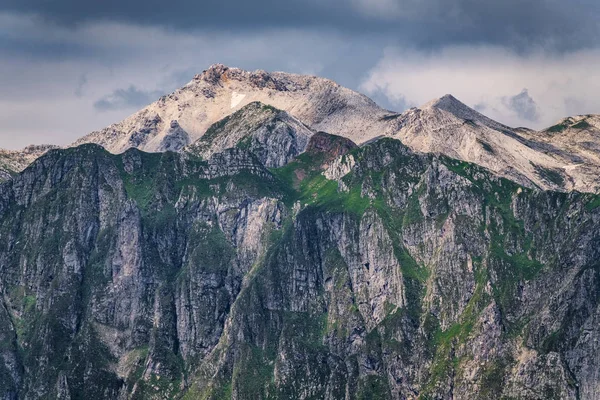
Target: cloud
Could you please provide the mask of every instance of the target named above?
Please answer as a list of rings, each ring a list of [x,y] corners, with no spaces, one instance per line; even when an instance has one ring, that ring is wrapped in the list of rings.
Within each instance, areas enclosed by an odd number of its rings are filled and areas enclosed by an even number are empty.
[[[108,21],[134,25],[160,26],[179,31],[200,31],[257,32],[275,29],[295,29],[317,31],[335,31],[352,36],[368,32],[393,37],[403,45],[411,44],[421,48],[434,48],[459,44],[491,44],[519,49],[542,46],[563,51],[597,46],[600,38],[600,27],[597,21],[600,10],[600,3],[595,0],[572,0],[568,2],[555,0],[425,0],[261,0],[250,2],[246,0],[215,1],[164,0],[94,1],[66,0],[3,0],[0,4],[0,11],[38,16],[45,21],[69,27]]]
[[[527,121],[536,122],[539,120],[539,110],[537,105],[533,98],[529,94],[527,89],[525,87],[519,94],[512,96],[503,98],[502,101],[507,108],[515,113],[520,118]]]
[[[81,74],[77,82],[77,84],[74,93],[76,97],[80,98],[83,96],[85,87],[88,82],[86,74]]]
[[[449,92],[468,105],[475,107],[490,117],[512,126],[529,126],[533,128],[540,128],[552,125],[555,121],[568,115],[600,112],[600,71],[597,67],[600,62],[600,50],[581,50],[563,54],[550,54],[540,51],[530,53],[525,55],[506,48],[494,46],[453,46],[437,51],[424,51],[402,48],[388,48],[382,58],[369,73],[360,88],[368,94],[384,95],[392,100],[404,97],[408,105],[420,105]],[[525,92],[521,92],[524,87],[529,89]]]
[[[133,85],[132,85],[125,89],[117,89],[110,94],[103,97],[94,102],[94,106],[97,110],[102,111],[129,109],[136,109],[147,105],[154,101],[159,97],[165,93],[161,91],[147,91],[139,89]]]

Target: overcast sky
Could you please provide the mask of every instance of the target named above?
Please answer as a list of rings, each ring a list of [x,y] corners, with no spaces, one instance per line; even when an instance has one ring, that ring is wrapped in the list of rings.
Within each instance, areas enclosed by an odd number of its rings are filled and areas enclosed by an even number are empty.
[[[566,115],[600,112],[600,2],[596,0],[263,0],[198,1],[184,0],[114,0],[92,1],[70,0],[1,0],[0,5],[0,147],[19,148],[31,143],[66,144],[85,134],[119,120],[192,79],[193,75],[218,62],[247,69],[279,70],[325,76],[368,95],[386,108],[401,111],[449,93],[489,116],[512,126],[546,127]]]

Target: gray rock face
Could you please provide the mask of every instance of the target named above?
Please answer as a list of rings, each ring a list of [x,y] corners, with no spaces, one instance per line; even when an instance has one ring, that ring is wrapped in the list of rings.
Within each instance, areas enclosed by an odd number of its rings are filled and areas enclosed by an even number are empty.
[[[185,149],[185,151],[205,158],[229,148],[237,147],[253,152],[265,167],[280,167],[285,165],[305,150],[313,132],[300,122],[285,112],[258,102],[249,104],[234,114],[216,123],[199,139]]]
[[[593,194],[544,192],[521,187],[480,167],[445,157],[415,153],[395,139],[382,139],[361,148],[320,133],[295,160],[285,151],[279,168],[266,169],[257,147],[235,147],[211,154],[205,161],[187,153],[146,153],[133,149],[116,156],[93,144],[48,153],[0,188],[0,399],[69,398],[299,398],[351,399],[594,398],[600,397],[598,331],[600,236],[600,198]],[[256,84],[272,85],[266,78]]]
[[[36,159],[50,150],[59,148],[58,146],[48,145],[32,145],[24,148],[24,149],[15,151],[0,149],[0,182],[1,182],[11,179],[13,175],[17,174],[23,170]]]

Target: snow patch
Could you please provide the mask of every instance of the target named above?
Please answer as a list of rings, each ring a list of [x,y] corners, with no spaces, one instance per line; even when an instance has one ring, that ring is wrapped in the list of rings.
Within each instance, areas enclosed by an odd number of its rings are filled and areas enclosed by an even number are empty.
[[[580,164],[573,164],[564,166],[563,169],[566,170],[566,171],[575,169],[584,165],[583,163],[578,163]]]
[[[246,94],[244,94],[238,93],[234,91],[232,94],[231,101],[231,107],[232,109],[236,107],[246,96]]]

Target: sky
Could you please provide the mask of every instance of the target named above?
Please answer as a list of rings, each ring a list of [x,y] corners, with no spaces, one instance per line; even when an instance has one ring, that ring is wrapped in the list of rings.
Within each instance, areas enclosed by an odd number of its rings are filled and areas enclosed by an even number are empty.
[[[0,147],[14,149],[30,144],[47,143],[65,145],[88,133],[118,121],[191,80],[193,76],[217,62],[250,70],[262,69],[319,75],[366,94],[384,107],[398,112],[450,93],[468,105],[505,124],[542,129],[569,115],[600,113],[600,6],[599,0],[257,0],[204,1],[180,0],[115,0],[93,1],[67,0],[1,0],[0,5]]]

